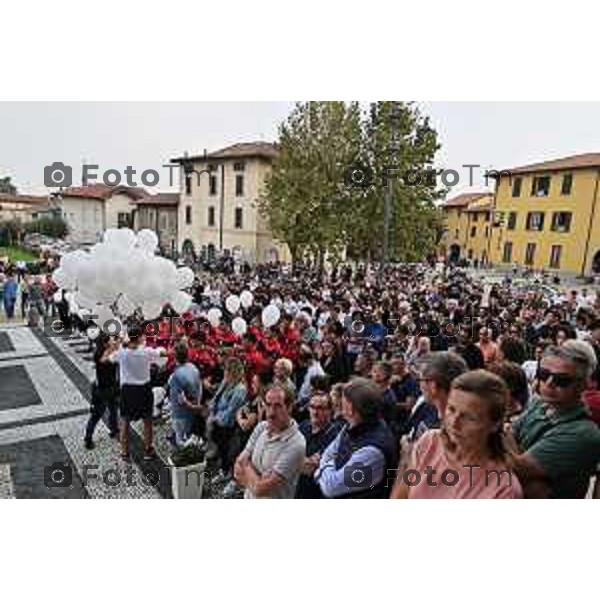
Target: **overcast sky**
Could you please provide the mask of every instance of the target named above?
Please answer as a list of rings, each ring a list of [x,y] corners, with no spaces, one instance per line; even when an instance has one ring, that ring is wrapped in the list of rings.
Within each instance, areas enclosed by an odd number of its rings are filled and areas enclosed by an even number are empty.
[[[0,176],[11,175],[21,192],[44,193],[43,167],[59,160],[74,167],[74,185],[80,182],[80,166],[83,162],[100,164],[99,174],[111,168],[122,170],[129,164],[137,171],[136,179],[144,169],[156,169],[164,176],[159,189],[168,190],[168,171],[160,166],[185,151],[201,153],[205,147],[209,152],[236,142],[261,140],[275,141],[278,123],[285,119],[293,102],[71,102],[0,102]],[[484,188],[483,168],[505,168],[583,152],[600,152],[600,102],[422,102],[422,111],[429,115],[440,136],[442,147],[438,157],[438,164],[458,170],[462,179],[453,191],[469,190],[468,170],[460,167],[466,163],[481,164],[471,189]]]

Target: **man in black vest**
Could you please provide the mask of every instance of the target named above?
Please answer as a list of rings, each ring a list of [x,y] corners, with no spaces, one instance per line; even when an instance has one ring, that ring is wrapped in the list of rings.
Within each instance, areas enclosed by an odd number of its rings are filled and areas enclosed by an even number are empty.
[[[372,381],[362,378],[356,378],[345,387],[342,400],[342,411],[347,425],[323,453],[315,478],[325,498],[389,498],[388,472],[396,468],[398,460],[397,444],[392,433],[381,417],[383,401],[381,392]]]

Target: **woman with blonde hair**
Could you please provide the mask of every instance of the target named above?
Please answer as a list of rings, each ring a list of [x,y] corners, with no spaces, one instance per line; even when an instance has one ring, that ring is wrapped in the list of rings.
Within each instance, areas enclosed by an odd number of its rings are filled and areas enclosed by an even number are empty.
[[[522,489],[516,476],[507,465],[502,437],[509,392],[503,380],[498,376],[482,370],[465,373],[453,381],[441,429],[427,432],[413,447],[408,468],[399,473],[392,494],[392,498],[403,499],[513,499],[522,497]]]
[[[214,396],[211,407],[210,414],[207,421],[207,436],[214,445],[212,453],[213,458],[219,457],[221,470],[224,477],[233,467],[230,458],[229,446],[235,429],[237,412],[246,401],[247,391],[245,380],[245,369],[241,360],[236,357],[230,357],[225,361],[224,378]]]

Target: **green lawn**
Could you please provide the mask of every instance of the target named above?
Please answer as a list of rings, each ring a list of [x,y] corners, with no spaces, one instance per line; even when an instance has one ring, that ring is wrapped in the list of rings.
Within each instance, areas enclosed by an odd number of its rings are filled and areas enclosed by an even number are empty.
[[[8,256],[11,262],[21,261],[34,261],[38,259],[38,255],[35,254],[27,250],[17,247],[6,247],[0,246],[0,257]]]

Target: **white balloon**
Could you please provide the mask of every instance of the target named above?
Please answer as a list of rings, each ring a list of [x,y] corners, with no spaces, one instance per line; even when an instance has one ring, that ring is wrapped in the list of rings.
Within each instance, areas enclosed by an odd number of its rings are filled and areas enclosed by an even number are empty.
[[[220,309],[216,308],[212,308],[208,311],[207,316],[207,318],[209,322],[213,327],[217,327],[219,324],[222,316],[222,312]]]
[[[192,300],[192,296],[182,291],[178,291],[174,296],[171,302],[171,307],[179,314],[183,313],[191,306]]]
[[[126,295],[122,294],[118,299],[116,304],[118,312],[123,316],[128,316],[132,315],[135,310],[136,306]]]
[[[232,331],[238,335],[242,336],[246,333],[247,329],[247,325],[245,320],[241,317],[237,317],[233,319],[231,325]]]
[[[229,313],[234,314],[239,310],[240,306],[240,298],[236,295],[231,295],[226,298],[225,305]]]
[[[253,295],[250,291],[246,290],[240,294],[240,300],[241,304],[244,308],[248,308],[252,305],[253,301]]]
[[[90,309],[94,307],[96,303],[94,299],[86,296],[79,291],[74,294],[73,299],[76,304],[80,307]]]
[[[149,229],[144,229],[139,231],[137,235],[137,247],[143,251],[149,253],[154,253],[158,245],[158,238],[155,232]]]
[[[94,320],[100,328],[103,331],[108,321],[115,319],[114,315],[112,311],[108,306],[102,305],[97,305],[94,313],[96,317]]]
[[[185,289],[191,287],[194,281],[194,272],[188,267],[184,267],[177,270],[177,276],[176,285],[178,289]]]
[[[162,311],[162,304],[150,301],[149,301],[143,303],[141,308],[145,319],[150,320],[155,319],[159,317]]]
[[[65,289],[72,289],[75,283],[74,278],[68,275],[63,269],[59,268],[53,272],[52,278],[58,287]]]
[[[53,299],[55,303],[61,302],[62,300],[62,293],[59,289],[59,291],[55,292],[53,296]]]
[[[262,314],[262,322],[265,327],[271,327],[277,324],[281,316],[280,310],[275,304],[271,304],[263,309]]]

